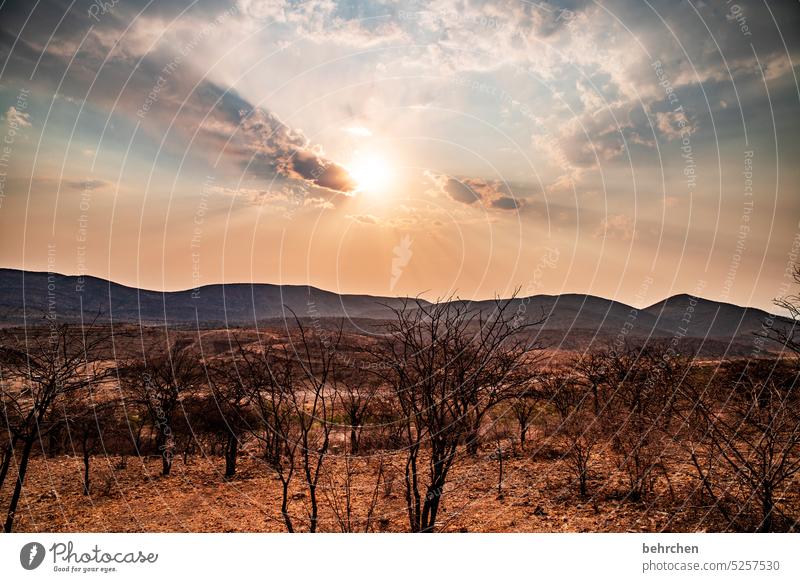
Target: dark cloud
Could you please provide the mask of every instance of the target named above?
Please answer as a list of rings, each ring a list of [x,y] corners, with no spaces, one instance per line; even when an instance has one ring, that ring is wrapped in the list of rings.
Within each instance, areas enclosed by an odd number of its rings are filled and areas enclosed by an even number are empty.
[[[72,189],[82,191],[93,191],[108,185],[109,183],[103,180],[97,179],[88,179],[86,180],[70,180],[63,182],[66,186]]]
[[[448,178],[444,186],[444,191],[454,200],[466,204],[473,204],[481,199],[481,195],[477,192],[466,183],[453,178]]]
[[[249,145],[257,158],[271,165],[280,174],[288,178],[303,180],[318,187],[340,192],[352,192],[356,187],[356,183],[343,166],[325,157],[321,147],[312,145],[302,132],[288,127],[274,114],[257,108],[249,113],[242,111],[238,112],[241,118],[240,126],[242,135],[246,141],[252,141]]]
[[[524,205],[525,200],[512,195],[509,189],[503,182],[486,180],[479,178],[459,178],[429,173],[428,177],[435,185],[437,191],[443,193],[453,200],[468,205],[473,205],[478,202],[485,207],[501,210],[518,210]]]
[[[506,210],[515,210],[521,207],[522,201],[511,197],[503,196],[492,201],[491,203],[492,207],[499,209]]]
[[[339,164],[325,159],[312,151],[306,150],[297,150],[288,154],[288,159],[282,161],[278,167],[287,177],[300,179],[308,181],[320,187],[335,191],[348,192],[354,191],[357,185],[344,167]]]

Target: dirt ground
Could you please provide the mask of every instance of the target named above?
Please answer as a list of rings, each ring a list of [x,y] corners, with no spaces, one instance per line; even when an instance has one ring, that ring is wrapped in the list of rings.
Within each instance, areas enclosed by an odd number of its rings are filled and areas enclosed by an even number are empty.
[[[39,532],[276,532],[286,531],[280,512],[281,484],[260,459],[242,453],[235,478],[223,479],[224,461],[218,457],[176,458],[171,476],[160,476],[161,459],[128,457],[123,467],[119,457],[94,457],[92,463],[92,490],[89,496],[82,495],[82,461],[79,457],[35,458],[31,464],[14,531]],[[506,452],[502,492],[498,494],[498,460],[487,450],[481,451],[477,457],[460,457],[455,464],[443,496],[437,530],[449,532],[596,532],[719,531],[724,525],[690,473],[679,468],[660,481],[656,494],[642,502],[627,501],[621,475],[609,463],[596,464],[587,499],[580,499],[574,479],[559,452],[540,445],[533,453],[529,450]],[[404,457],[384,455],[384,478],[376,489],[377,456],[357,461],[351,489],[353,529],[362,532],[369,502],[377,491],[370,531],[408,531],[403,482]],[[326,460],[326,473],[320,481],[320,531],[342,531],[331,507],[335,498],[343,509],[345,496],[343,459],[332,454]],[[303,489],[303,473],[296,472],[291,491],[290,511],[299,532],[308,528],[308,495]],[[12,473],[0,494],[0,507],[7,507],[14,477]]]

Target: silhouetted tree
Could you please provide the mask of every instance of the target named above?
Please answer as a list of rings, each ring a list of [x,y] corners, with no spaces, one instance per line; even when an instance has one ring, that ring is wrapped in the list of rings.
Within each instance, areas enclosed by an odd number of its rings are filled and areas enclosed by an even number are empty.
[[[64,399],[57,408],[54,415],[58,421],[63,423],[72,445],[73,450],[77,448],[82,458],[84,467],[83,484],[83,495],[89,495],[91,490],[90,467],[91,458],[100,448],[106,439],[113,440],[113,434],[117,429],[119,424],[114,415],[114,402],[94,394],[90,390],[85,393],[75,393]]]
[[[237,356],[237,364],[243,384],[253,403],[258,422],[250,427],[250,432],[263,446],[263,456],[267,464],[280,480],[282,487],[281,512],[287,531],[294,532],[294,525],[289,509],[289,487],[295,473],[296,458],[300,440],[295,420],[294,393],[296,389],[296,367],[292,359],[283,347],[276,348],[264,347],[261,353],[242,349]]]
[[[539,396],[535,393],[529,390],[525,390],[519,394],[512,403],[511,409],[518,426],[518,434],[520,443],[520,447],[524,450],[527,440],[527,436],[538,408],[538,402]]]
[[[182,401],[194,392],[198,384],[205,379],[203,364],[197,354],[189,348],[181,348],[176,345],[172,345],[165,351],[153,350],[145,354],[143,360],[125,365],[124,374],[128,381],[129,389],[135,402],[145,410],[156,437],[156,447],[162,459],[162,475],[168,476],[171,470],[176,447],[175,429]]]
[[[779,298],[774,301],[775,305],[785,310],[793,322],[789,324],[779,320],[777,322],[773,321],[768,324],[765,321],[765,328],[758,332],[757,335],[774,341],[798,355],[800,355],[800,294],[794,294]],[[793,278],[796,284],[800,285],[800,265],[795,265],[793,269]]]
[[[676,432],[679,428],[675,409],[677,392],[691,380],[688,374],[692,358],[674,351],[669,345],[655,345],[640,347],[627,346],[623,348],[608,350],[604,355],[607,359],[606,388],[609,400],[604,406],[602,418],[611,439],[612,450],[616,453],[619,465],[628,480],[630,500],[639,501],[651,493],[659,476],[669,477],[666,461],[673,451]]]
[[[242,439],[257,422],[252,410],[252,391],[247,382],[241,375],[242,370],[235,359],[219,361],[211,367],[209,377],[211,393],[199,406],[204,412],[201,422],[205,430],[218,436],[222,442],[225,461],[225,477],[229,478],[235,476],[237,457]],[[238,338],[235,339],[237,352],[242,354],[244,349]]]
[[[528,374],[532,374],[535,351],[524,331],[530,326],[511,313],[512,300],[496,301],[488,314],[461,301],[449,301],[432,304],[419,300],[408,300],[393,311],[394,316],[376,354],[379,359],[377,369],[393,393],[402,416],[405,435],[405,497],[410,529],[414,532],[433,532],[445,484],[455,459],[458,444],[474,439],[475,424],[497,400],[495,394],[505,386],[516,386],[527,381]],[[419,464],[422,447],[427,449],[423,458],[428,470],[425,484]]]
[[[717,376],[711,390],[704,387],[687,390],[688,408],[699,423],[700,438],[692,451],[694,464],[704,485],[714,498],[723,514],[734,526],[753,501],[757,501],[758,520],[757,531],[772,532],[779,504],[786,494],[782,489],[793,485],[793,480],[800,470],[800,392],[798,388],[798,374],[794,363],[778,360],[751,360],[727,363]],[[738,511],[725,511],[723,496],[730,497],[732,491],[741,491]],[[710,474],[709,467],[718,468],[714,474]],[[705,457],[705,462],[700,462],[699,457]]]
[[[21,336],[8,332],[3,335],[0,347],[0,365],[3,371],[0,397],[12,440],[23,445],[17,465],[16,483],[8,508],[4,531],[11,532],[33,447],[36,441],[44,437],[55,425],[48,418],[54,405],[66,395],[79,392],[103,382],[113,370],[95,359],[108,344],[110,337],[107,332],[94,324],[80,327],[65,323],[32,332]]]
[[[588,495],[588,484],[592,462],[601,439],[601,428],[599,420],[594,410],[596,392],[592,387],[579,381],[574,375],[574,368],[550,373],[541,383],[542,397],[552,404],[558,414],[559,423],[554,432],[564,451],[564,457],[577,480],[581,497]]]
[[[311,506],[309,516],[309,532],[317,532],[319,513],[317,490],[325,458],[329,451],[335,395],[338,382],[337,351],[341,342],[343,326],[340,322],[338,329],[330,335],[310,332],[295,315],[298,338],[293,340],[294,354],[298,367],[301,371],[299,389],[292,391],[292,398],[299,431],[301,460]]]
[[[349,430],[349,454],[357,455],[360,451],[360,438],[365,421],[369,414],[370,408],[378,392],[378,386],[373,376],[361,370],[355,369],[349,373],[336,383],[336,395],[339,406],[342,411]]]

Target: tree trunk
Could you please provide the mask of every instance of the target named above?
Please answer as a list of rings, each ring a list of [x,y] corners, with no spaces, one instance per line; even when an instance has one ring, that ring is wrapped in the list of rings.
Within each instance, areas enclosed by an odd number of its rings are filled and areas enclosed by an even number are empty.
[[[83,493],[88,496],[90,493],[90,457],[89,453],[85,449],[83,456],[84,470],[84,474]]]
[[[4,528],[4,532],[9,533],[12,531],[16,509],[21,495],[30,455],[35,439],[34,437],[27,437],[23,449],[15,487],[10,503]]]
[[[0,490],[2,490],[10,465],[16,443],[17,437],[13,437],[6,446],[4,453],[2,465],[0,469]]]
[[[236,464],[238,449],[238,438],[232,432],[228,436],[228,440],[225,455],[225,478],[234,477],[236,470]]]
[[[439,506],[442,494],[443,484],[439,479],[434,479],[434,481],[427,491],[421,517],[421,527],[419,531],[422,533],[433,533],[436,521]]]
[[[157,448],[161,454],[162,462],[162,476],[169,476],[171,470],[173,457],[173,452],[174,445],[169,441],[172,439],[160,432],[158,433],[157,440]]]
[[[762,505],[763,517],[758,529],[758,532],[765,533],[771,532],[772,528],[772,516],[774,508],[774,502],[772,492],[772,488],[769,483],[764,483],[762,493]]]
[[[444,487],[448,470],[452,457],[448,460],[448,453],[444,452],[433,464],[433,473],[431,483],[427,490],[423,507],[420,531],[424,533],[433,533],[440,503],[444,491]]]
[[[358,435],[358,431],[356,425],[351,425],[350,432],[350,448],[351,454],[358,454],[359,448]]]
[[[170,451],[165,450],[162,454],[162,476],[169,476],[171,470],[172,462],[172,455]]]
[[[90,457],[87,436],[84,436],[83,443],[83,456],[84,472],[83,493],[88,496],[90,493]]]
[[[498,497],[502,497],[503,470],[503,453],[502,449],[498,447],[497,451],[499,464],[498,487]]]
[[[405,469],[405,496],[410,527],[411,532],[415,533],[420,531],[421,525],[421,500],[418,485],[417,464],[418,444],[412,446],[409,451]]]
[[[469,456],[475,457],[478,453],[479,449],[479,429],[480,423],[476,423],[478,426],[471,427],[467,434],[466,443],[466,450]]]
[[[282,500],[281,511],[288,533],[293,533],[294,531],[292,522],[290,516],[288,512],[288,493],[289,481],[281,478],[282,484]]]
[[[316,495],[316,485],[309,485],[309,492],[311,504],[310,527],[309,529],[310,533],[315,533],[317,529],[318,523],[318,505]]]

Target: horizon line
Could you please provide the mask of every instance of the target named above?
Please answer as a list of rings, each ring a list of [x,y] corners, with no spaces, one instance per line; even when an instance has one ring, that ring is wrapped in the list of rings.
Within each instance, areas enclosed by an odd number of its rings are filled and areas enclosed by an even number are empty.
[[[464,299],[456,295],[450,295],[451,299],[441,298],[434,300],[425,299],[419,295],[377,295],[370,293],[342,293],[309,284],[295,283],[249,282],[227,282],[207,283],[197,287],[191,287],[172,290],[162,290],[137,287],[95,275],[78,273],[70,274],[59,272],[21,269],[13,267],[0,267],[0,271],[15,271],[25,274],[50,275],[78,278],[90,278],[134,290],[155,293],[187,293],[208,287],[238,285],[268,285],[276,287],[305,287],[340,296],[359,297],[369,297],[379,299],[421,299],[432,304],[444,303],[450,301],[460,301],[477,302],[512,299],[509,297],[490,297],[482,299]],[[541,293],[533,295],[516,296],[516,299],[530,299],[538,297],[561,297],[569,295],[576,295],[595,298],[617,303],[633,309],[649,309],[663,302],[682,296],[686,296],[723,305],[728,305],[742,309],[757,310],[780,317],[788,317],[777,313],[773,313],[762,308],[750,305],[745,305],[712,299],[686,292],[681,292],[670,295],[643,307],[639,308],[619,300],[583,292],[566,292],[555,294]]]

